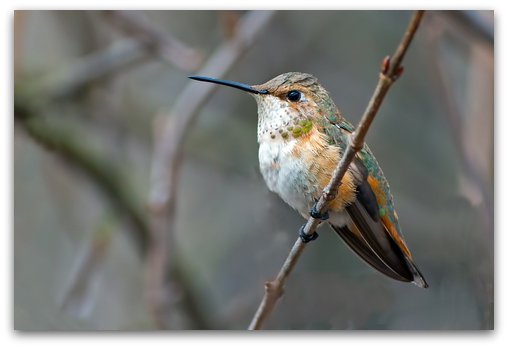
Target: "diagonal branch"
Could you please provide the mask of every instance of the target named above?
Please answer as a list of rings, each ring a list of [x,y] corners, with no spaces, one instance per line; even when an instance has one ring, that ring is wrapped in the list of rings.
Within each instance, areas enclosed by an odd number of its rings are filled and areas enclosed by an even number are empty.
[[[90,84],[102,78],[112,75],[120,70],[140,62],[148,56],[147,51],[143,44],[137,40],[131,39],[119,39],[103,49],[79,58],[69,64],[59,68],[55,71],[34,81],[30,81],[27,93],[44,97],[48,99],[64,99],[72,96]]]
[[[199,67],[203,59],[201,52],[189,47],[172,36],[171,33],[159,30],[134,14],[117,11],[110,12],[106,11],[105,14],[113,18],[116,24],[121,25],[124,30],[134,33],[134,38],[124,38],[116,40],[103,49],[79,58],[49,74],[31,82],[27,91],[34,95],[41,95],[48,99],[63,99],[74,95],[93,82],[114,74],[123,69],[132,67],[154,56],[167,63],[175,66],[183,70],[193,70]],[[17,17],[24,13],[23,11],[16,11]],[[16,19],[15,24],[19,26],[20,20]]]
[[[151,238],[148,255],[146,286],[148,304],[159,328],[168,328],[168,298],[166,279],[167,271],[174,268],[175,258],[173,245],[176,204],[177,183],[182,154],[183,143],[191,125],[198,113],[217,85],[209,84],[200,84],[188,83],[175,102],[169,115],[164,115],[161,119],[164,124],[157,126],[151,172],[151,185],[148,205],[150,209],[150,226]],[[246,14],[240,21],[232,38],[221,45],[208,60],[199,74],[223,77],[239,59],[253,44],[256,39],[274,15],[275,11],[253,11]]]
[[[120,215],[124,217],[130,227],[129,232],[139,255],[142,257],[146,254],[149,236],[148,225],[141,207],[137,204],[121,171],[111,165],[108,160],[81,143],[82,136],[69,126],[64,128],[39,116],[33,108],[18,95],[15,99],[15,122],[23,127],[29,136],[45,148],[59,156],[75,167],[79,169],[89,177],[101,191]]]
[[[164,61],[174,65],[180,69],[188,71],[198,69],[203,60],[203,54],[199,51],[184,44],[168,32],[161,30],[154,26],[142,17],[138,15],[133,11],[107,11],[104,13],[113,19],[113,23],[116,24],[125,31],[131,33],[135,36],[144,44],[147,49],[151,49]]]
[[[331,201],[335,198],[342,179],[349,167],[357,152],[363,148],[365,136],[378,111],[385,96],[390,87],[403,72],[401,63],[408,48],[421,21],[424,11],[415,11],[403,37],[391,59],[387,57],[383,62],[377,86],[361,119],[356,129],[351,136],[349,143],[345,152],[333,173],[332,178],[324,190],[316,206],[317,212],[322,213],[326,211]],[[256,330],[260,329],[274,308],[278,300],[282,295],[285,282],[296,264],[306,245],[298,237],[275,280],[265,282],[265,294],[248,328],[250,330]],[[310,217],[305,226],[303,232],[309,236],[313,234],[321,221]]]
[[[447,11],[439,11],[438,13],[448,17],[445,19],[451,19],[451,24],[458,27],[467,34],[470,41],[472,35],[476,39],[486,42],[493,48],[494,46],[494,24],[486,20],[481,15],[478,11],[468,10],[449,10]]]

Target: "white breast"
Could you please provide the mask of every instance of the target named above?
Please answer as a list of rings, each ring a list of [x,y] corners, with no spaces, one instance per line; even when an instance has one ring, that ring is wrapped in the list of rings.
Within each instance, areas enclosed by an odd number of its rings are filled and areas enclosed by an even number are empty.
[[[292,151],[298,141],[292,137],[289,127],[296,125],[302,116],[293,109],[288,107],[288,103],[272,96],[253,95],[258,103],[258,133],[260,170],[269,189],[277,194],[288,204],[306,218],[310,217],[309,212],[321,191],[316,178],[312,175],[309,167],[302,159],[292,155]],[[338,226],[344,225],[348,220],[347,215],[342,213],[330,213],[330,221]],[[287,137],[284,136],[287,131]]]
[[[312,195],[316,189],[316,182],[315,178],[309,178],[309,172],[302,160],[295,158],[291,155],[291,151],[297,140],[284,141],[280,140],[260,142],[259,155],[260,170],[267,185],[271,191],[276,193],[288,204],[303,215],[308,215],[308,212],[313,203]]]

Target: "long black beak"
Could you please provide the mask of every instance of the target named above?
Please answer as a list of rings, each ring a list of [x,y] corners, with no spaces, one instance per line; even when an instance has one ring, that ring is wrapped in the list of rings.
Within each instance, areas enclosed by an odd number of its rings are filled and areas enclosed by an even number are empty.
[[[268,91],[263,89],[261,90],[254,89],[254,88],[246,84],[241,83],[232,81],[217,79],[201,76],[189,76],[189,78],[194,80],[213,83],[227,86],[239,89],[250,93],[257,94],[268,94]]]

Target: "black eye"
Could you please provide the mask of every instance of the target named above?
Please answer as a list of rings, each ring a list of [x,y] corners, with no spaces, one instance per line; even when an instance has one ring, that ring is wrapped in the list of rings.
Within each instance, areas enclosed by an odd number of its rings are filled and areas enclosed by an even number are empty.
[[[300,100],[301,96],[301,93],[299,91],[295,90],[292,90],[288,92],[287,96],[288,100],[295,102]]]

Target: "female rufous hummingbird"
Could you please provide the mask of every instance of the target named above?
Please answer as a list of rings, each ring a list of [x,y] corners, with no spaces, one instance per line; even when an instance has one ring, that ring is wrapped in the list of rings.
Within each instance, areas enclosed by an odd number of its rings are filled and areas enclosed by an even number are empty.
[[[355,253],[371,266],[387,276],[400,281],[411,282],[420,287],[429,287],[415,264],[408,248],[403,240],[388,183],[377,161],[367,145],[357,154],[343,178],[336,197],[331,202],[327,214],[318,214],[314,207],[346,148],[354,127],[344,118],[328,93],[311,74],[290,72],[282,74],[263,84],[251,86],[241,83],[193,75],[191,79],[233,87],[248,92],[255,98],[258,108],[257,138],[259,145],[259,164],[262,175],[269,189],[277,194],[307,220],[310,216],[327,221],[333,229]],[[308,236],[300,231],[300,238],[306,243],[316,238],[318,233]]]

